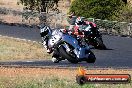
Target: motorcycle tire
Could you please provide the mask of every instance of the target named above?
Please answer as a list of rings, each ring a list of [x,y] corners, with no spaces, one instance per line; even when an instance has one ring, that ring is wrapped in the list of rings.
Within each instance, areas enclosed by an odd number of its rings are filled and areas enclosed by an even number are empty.
[[[88,63],[94,63],[96,60],[96,58],[93,52],[89,51],[89,55],[86,61]]]
[[[104,49],[105,51],[106,47],[101,39],[97,38],[95,39],[97,43],[97,46],[94,47],[97,49],[102,49],[103,50]]]
[[[65,58],[70,62],[75,64],[79,62],[73,57],[67,53],[65,47],[64,46],[60,46],[59,49],[59,51],[63,58]]]

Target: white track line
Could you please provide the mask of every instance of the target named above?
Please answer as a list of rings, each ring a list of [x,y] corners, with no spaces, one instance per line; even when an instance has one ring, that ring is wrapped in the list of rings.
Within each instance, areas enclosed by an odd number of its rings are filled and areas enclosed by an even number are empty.
[[[19,40],[28,42],[39,43],[41,44],[41,42],[33,41],[32,40],[19,38],[7,36],[0,35],[0,37],[6,37],[7,38]]]

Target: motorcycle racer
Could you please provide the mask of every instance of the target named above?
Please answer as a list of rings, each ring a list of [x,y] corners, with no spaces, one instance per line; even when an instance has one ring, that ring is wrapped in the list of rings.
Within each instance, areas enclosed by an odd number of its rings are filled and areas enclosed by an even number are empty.
[[[46,47],[47,53],[50,53],[48,54],[52,53],[52,51],[48,46],[48,40],[51,35],[51,30],[48,30],[51,28],[47,27],[42,28],[40,31],[42,32],[40,34],[42,38],[42,44],[44,47],[45,49]],[[45,29],[46,29],[46,30],[45,31]]]

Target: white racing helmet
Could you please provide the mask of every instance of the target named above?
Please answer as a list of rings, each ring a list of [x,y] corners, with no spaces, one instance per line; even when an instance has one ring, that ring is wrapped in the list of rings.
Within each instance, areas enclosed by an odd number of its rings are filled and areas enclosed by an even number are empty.
[[[76,20],[76,24],[78,25],[82,25],[84,21],[85,18],[83,17],[78,17]]]
[[[40,28],[40,33],[41,37],[50,36],[51,34],[51,28],[48,26],[44,26]]]

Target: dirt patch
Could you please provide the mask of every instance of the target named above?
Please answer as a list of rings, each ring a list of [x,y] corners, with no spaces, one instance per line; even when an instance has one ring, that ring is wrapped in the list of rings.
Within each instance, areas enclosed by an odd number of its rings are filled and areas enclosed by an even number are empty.
[[[1,18],[3,22],[10,23],[22,23],[22,16],[15,16],[11,14],[9,15],[0,15],[0,20]]]
[[[22,11],[24,6],[20,4],[19,5],[17,4],[19,0],[5,0],[7,1],[3,0],[0,0],[0,7],[10,8],[11,9],[15,10]]]
[[[74,79],[75,81],[75,76],[77,72],[76,70],[62,69],[48,69],[34,68],[5,68],[1,67],[0,70],[0,76],[3,77],[14,77],[12,78],[16,77],[20,77],[31,78],[38,78],[45,77],[43,78],[48,77],[59,77],[60,79],[64,79],[62,78],[72,80]]]
[[[78,69],[49,69],[33,68],[7,68],[1,67],[0,70],[0,76],[3,77],[15,77],[19,76],[22,77],[20,76],[25,77],[38,77],[36,78],[41,77],[39,78],[44,77],[51,77],[53,76],[65,79],[71,80],[75,80],[75,77],[78,73]],[[113,69],[103,70],[97,70],[91,69],[93,70],[86,70],[88,74],[128,74],[132,75],[132,70],[125,70],[124,69],[120,70],[122,69],[118,70]]]

